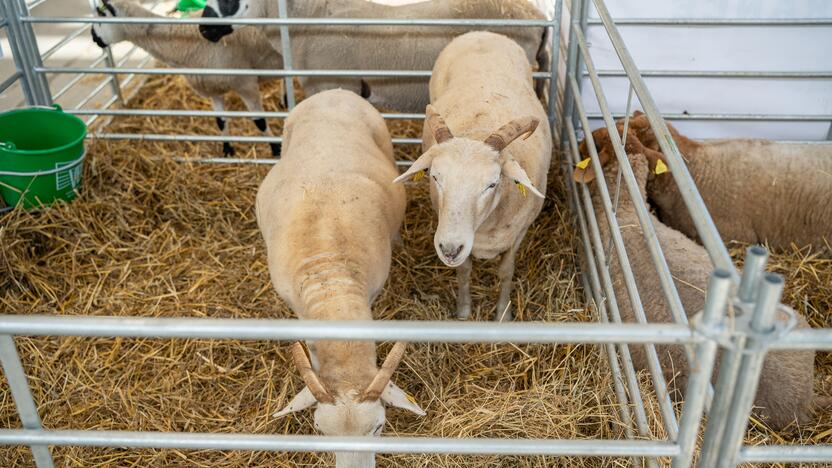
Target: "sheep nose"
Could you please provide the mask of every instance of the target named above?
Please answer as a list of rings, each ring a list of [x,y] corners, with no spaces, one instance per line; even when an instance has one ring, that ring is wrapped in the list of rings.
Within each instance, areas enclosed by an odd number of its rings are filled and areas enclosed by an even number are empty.
[[[455,260],[462,250],[464,245],[448,245],[440,243],[440,249],[447,260],[451,261]]]

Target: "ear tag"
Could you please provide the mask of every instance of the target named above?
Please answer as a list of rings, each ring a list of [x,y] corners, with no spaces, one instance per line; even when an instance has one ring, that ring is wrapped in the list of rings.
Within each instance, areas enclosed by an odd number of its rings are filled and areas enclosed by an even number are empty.
[[[655,170],[655,174],[658,175],[668,172],[669,172],[669,169],[661,159],[658,159],[657,162]]]
[[[106,16],[107,13],[103,6],[100,5],[96,7],[96,9],[97,13],[101,16]]]
[[[518,188],[523,197],[525,198],[527,195],[526,187],[519,182],[515,181],[516,185]]]
[[[417,406],[419,406],[418,405],[415,398],[410,393],[406,392],[404,392],[406,397],[408,401]]]
[[[423,170],[418,172],[412,177],[412,181],[416,182],[417,181],[421,180],[425,175],[426,170]]]
[[[590,158],[587,158],[577,163],[576,167],[580,169],[586,169],[588,166],[590,162]]]

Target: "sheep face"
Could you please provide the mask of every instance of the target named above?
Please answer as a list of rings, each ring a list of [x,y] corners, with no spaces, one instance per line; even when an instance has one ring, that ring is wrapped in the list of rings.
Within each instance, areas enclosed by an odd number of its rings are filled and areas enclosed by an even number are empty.
[[[249,0],[207,0],[203,13],[202,18],[230,18],[259,17],[264,16],[258,7],[265,3]],[[203,37],[212,42],[218,42],[221,38],[230,34],[239,27],[238,25],[216,24],[200,25],[199,30]]]
[[[125,40],[125,37],[122,31],[121,25],[115,24],[93,24],[91,30],[93,40],[99,47],[104,48]],[[97,15],[101,17],[117,17],[119,9],[118,2],[113,2],[109,0],[103,0],[102,4],[96,8]]]

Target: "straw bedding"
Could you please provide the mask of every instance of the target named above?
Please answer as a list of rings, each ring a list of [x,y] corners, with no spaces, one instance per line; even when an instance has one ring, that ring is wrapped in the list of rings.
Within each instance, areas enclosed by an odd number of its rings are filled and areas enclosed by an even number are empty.
[[[171,156],[205,157],[220,154],[220,143],[92,142],[82,196],[74,203],[38,213],[17,212],[0,219],[0,307],[4,313],[175,317],[286,318],[293,316],[270,287],[264,249],[253,214],[254,194],[268,167],[191,165],[163,160]],[[302,386],[290,361],[287,343],[239,341],[49,338],[20,338],[16,341],[46,428],[279,434],[312,433],[311,410],[278,420],[271,418]],[[388,410],[387,435],[460,437],[543,438],[623,438],[609,370],[597,347],[561,345],[412,345],[394,380],[414,395],[429,414],[421,419],[399,410]],[[544,211],[529,232],[518,259],[514,302],[519,320],[592,321],[593,313],[585,305],[577,263],[578,238],[571,227],[564,189],[553,172]],[[405,247],[395,252],[388,287],[373,307],[379,319],[445,320],[454,306],[455,276],[436,259],[432,246],[433,218],[424,183],[408,186],[410,200],[403,232]],[[58,466],[168,466],[228,467],[327,466],[332,455],[202,451],[52,448]],[[774,256],[773,267],[787,276],[787,298],[817,326],[832,326],[832,262],[800,251]],[[559,466],[626,466],[629,460],[530,457],[379,455],[380,466],[479,466],[532,467]],[[181,78],[157,77],[149,79],[132,101],[132,107],[207,109],[210,103],[194,95]],[[109,124],[108,131],[131,133],[218,133],[212,119],[120,118]],[[754,442],[832,443],[832,417],[826,415],[813,427],[780,435],[758,426],[749,435]],[[496,301],[494,266],[476,269],[473,278],[474,320],[489,320]],[[4,379],[0,384],[0,426],[21,427]],[[1,466],[32,466],[28,448],[0,447]],[[832,390],[832,358],[819,354],[817,389]],[[393,136],[420,136],[419,123],[392,121]],[[247,157],[269,157],[268,145],[234,145]],[[277,82],[264,88],[268,109],[275,110],[281,88]],[[249,120],[232,120],[232,134],[259,134]],[[657,405],[651,400],[646,403],[656,432]],[[414,159],[417,148],[397,148],[400,157]],[[391,344],[379,344],[382,357]],[[242,104],[234,98],[231,108],[242,109]]]

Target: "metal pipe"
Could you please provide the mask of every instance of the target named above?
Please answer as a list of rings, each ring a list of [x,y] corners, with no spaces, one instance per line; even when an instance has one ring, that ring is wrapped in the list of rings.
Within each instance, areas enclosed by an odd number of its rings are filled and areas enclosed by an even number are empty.
[[[111,68],[105,67],[92,69],[81,67],[46,67],[40,66],[34,68],[37,73],[66,74],[129,74],[166,75],[215,75],[238,76],[284,77],[299,76],[322,77],[354,77],[421,78],[429,78],[433,72],[429,70],[358,70],[352,69],[330,70],[269,70],[247,69],[201,68]],[[535,72],[531,75],[536,79],[549,79],[549,72]]]
[[[2,82],[0,82],[0,93],[3,92],[14,84],[20,79],[22,75],[19,71],[15,71],[11,76]]]
[[[311,451],[324,452],[345,451],[395,453],[461,454],[548,455],[589,457],[594,456],[675,456],[678,452],[678,446],[669,443],[646,441],[536,439],[523,440],[476,438],[447,439],[437,438],[394,437],[334,437],[330,436],[235,434],[111,431],[83,431],[61,430],[39,431],[4,429],[0,431],[0,444],[7,445],[26,443],[36,443],[54,445],[143,448],[181,448],[195,450],[234,450],[302,452]]]
[[[163,17],[91,17],[87,16],[73,17],[23,16],[20,22],[35,24],[41,23],[118,24],[178,24],[211,25],[296,26],[395,26],[410,27],[423,26],[442,27],[447,26],[480,27],[546,27],[551,25],[550,20],[509,19],[431,19],[423,18],[405,19],[383,18],[334,18],[330,17],[312,18],[210,18],[200,17],[181,18]]]
[[[587,132],[585,137],[590,155],[590,162],[596,175],[595,183],[600,196],[603,210],[606,217],[619,263],[621,275],[629,297],[629,301],[634,315],[637,322],[643,324],[648,323],[627,252],[617,219],[612,211],[611,201],[604,174],[591,133]],[[675,440],[678,428],[675,413],[672,406],[662,368],[654,345],[648,344],[645,349],[649,369],[666,430],[671,440]],[[628,161],[625,154],[618,166],[624,170],[626,180],[635,206],[640,204],[635,200],[643,200]],[[580,100],[574,99],[575,107],[585,129],[589,127],[583,105]],[[581,96],[574,77],[570,77],[569,82],[573,89],[574,96]],[[578,44],[582,48],[581,40],[582,34],[577,30]],[[587,67],[591,66],[591,57],[585,57]],[[614,124],[609,136],[617,135]],[[604,95],[596,93],[600,101]],[[627,178],[627,169],[631,180]]]
[[[181,162],[204,165],[221,164],[261,165],[275,165],[279,160],[274,158],[266,159],[222,158],[197,158],[175,157],[170,158],[162,156],[151,156],[149,160],[172,160],[177,162]],[[403,160],[397,160],[396,165],[400,168],[409,168],[413,163],[413,161]]]
[[[54,94],[54,99],[57,100],[61,97],[85,77],[85,75],[79,74],[71,79],[67,84]],[[94,67],[103,62],[106,57],[103,53],[90,64],[90,67]]]
[[[41,426],[41,421],[26,378],[14,340],[11,335],[3,334],[0,337],[0,359],[6,379],[24,429],[34,432],[40,432]],[[33,442],[24,444],[31,448],[37,468],[52,468],[53,464],[49,448],[47,444]]]
[[[203,142],[227,142],[250,143],[273,143],[282,142],[283,137],[246,136],[201,135],[175,135],[153,134],[107,133],[92,133],[87,136],[90,139],[117,140],[142,141],[180,141]],[[419,138],[393,138],[392,141],[395,145],[404,144],[421,145],[423,141]]]
[[[740,463],[828,463],[832,458],[832,444],[800,445],[779,445],[751,446],[743,447],[740,453]]]
[[[799,18],[789,19],[767,18],[681,18],[619,18],[615,20],[616,25],[623,26],[713,26],[722,27],[745,26],[828,26],[832,25],[832,18]],[[605,23],[602,18],[594,18],[589,20],[589,24],[594,25],[600,25]]]
[[[61,40],[46,51],[41,55],[42,60],[46,60],[59,50],[65,46],[74,39],[82,34],[92,26],[90,25],[84,25],[66,36]]]
[[[753,302],[756,296],[761,277],[762,277],[768,257],[768,253],[766,249],[758,245],[747,247],[745,261],[738,291],[738,296],[741,301],[746,302]]]
[[[261,112],[243,111],[212,111],[168,109],[164,110],[148,109],[111,109],[107,110],[95,109],[85,109],[75,108],[73,109],[64,109],[64,112],[79,115],[136,116],[184,117],[201,117],[212,118],[216,117],[231,118],[244,118],[248,119],[261,118],[267,118],[284,119],[288,116],[289,112],[271,112],[265,111]],[[382,117],[389,120],[424,120],[425,115],[417,113],[381,113]]]
[[[687,362],[690,370],[684,406],[680,423],[678,442],[680,446],[680,455],[673,459],[672,468],[686,468],[690,466],[693,459],[697,437],[706,399],[706,390],[710,384],[717,351],[717,343],[713,340],[706,340],[699,344],[696,351],[696,360]],[[706,301],[702,315],[702,328],[715,335],[723,320],[725,308],[728,303],[732,285],[730,272],[718,269],[713,272],[710,278],[707,290]]]
[[[711,121],[763,121],[786,122],[794,121],[797,122],[823,122],[832,120],[832,115],[818,114],[715,114],[693,113],[670,113],[662,115],[666,120]],[[598,120],[603,118],[603,115],[599,113],[588,114],[591,119]],[[613,118],[623,118],[625,114],[619,113],[612,113]]]
[[[281,40],[281,48],[284,67],[285,71],[293,71],[293,59],[289,28],[285,25],[281,25],[279,29]],[[295,105],[295,98],[294,81],[291,76],[284,77],[284,91],[286,98],[286,104],[289,111],[293,109]],[[286,0],[278,0],[279,17],[282,19],[288,18],[288,9]]]
[[[805,350],[809,349],[821,351],[832,351],[832,329],[828,328],[822,329],[803,329],[793,330],[770,345],[770,349],[775,350],[780,350],[787,349],[796,350],[801,349]]]
[[[617,29],[614,22],[602,0],[593,0],[597,11],[606,29],[607,33],[623,67],[627,71],[632,85],[646,114],[660,146],[665,155],[673,177],[701,239],[715,267],[731,272],[733,278],[738,277],[730,256],[702,199],[678,149],[670,134],[644,81],[639,75],[639,71],[625,45],[623,39]]]
[[[561,28],[563,0],[555,0],[553,14],[551,22],[551,39],[549,45],[551,47],[549,77],[549,88],[548,111],[550,130],[551,135],[555,137],[556,124],[555,120],[558,82],[558,72],[560,45],[560,32]]]
[[[20,50],[22,46],[18,40],[18,33],[16,32],[20,26],[11,1],[2,1],[0,4],[0,13],[4,17],[4,21],[7,28],[7,36],[12,58],[15,64],[17,71],[20,75],[20,80],[22,91],[28,105],[37,105],[33,82],[33,78],[30,65],[24,55]]]
[[[759,382],[761,372],[767,349],[764,344],[760,341],[759,336],[769,333],[773,327],[775,316],[784,288],[784,281],[782,276],[772,273],[766,273],[763,278],[760,285],[750,325],[752,334],[746,341],[745,350],[754,353],[744,355],[742,360],[732,401],[726,424],[717,467],[722,468],[731,468],[736,466],[738,458],[753,405]]]
[[[25,0],[8,0],[6,3],[10,14],[6,17],[10,22],[10,37],[14,37],[19,46],[13,53],[18,53],[22,55],[26,64],[26,70],[22,70],[24,75],[28,75],[32,85],[31,89],[33,93],[34,102],[29,104],[37,105],[50,106],[53,102],[50,92],[49,84],[44,75],[35,71],[43,65],[40,57],[38,43],[31,24],[23,23],[21,19],[29,14]]]
[[[636,343],[655,342],[661,344],[698,343],[703,338],[685,326],[667,324],[620,324],[608,325],[589,323],[552,323],[540,322],[506,323],[433,321],[349,321],[226,319],[181,318],[143,318],[96,316],[0,315],[0,333],[19,336],[133,337],[275,340],[317,339],[322,340],[393,340],[419,342],[496,343],[506,342],[519,343]]]
[[[688,70],[640,70],[641,77],[650,78],[727,78],[752,79],[827,79],[832,78],[832,71],[710,71]],[[627,77],[626,72],[623,70],[606,69],[597,71],[598,76],[603,77]],[[586,76],[587,72],[582,75]]]
[[[578,75],[577,62],[578,54],[575,35],[575,29],[581,24],[574,19],[580,16],[581,8],[581,3],[585,0],[571,0],[570,16],[568,24],[569,29],[568,33],[567,56],[563,106],[562,121],[571,121],[574,126],[578,126],[577,119],[574,114],[574,108],[573,99],[580,99],[580,96],[573,98],[571,88],[568,82],[569,78]],[[567,126],[562,123],[561,136],[561,144],[565,149],[568,144]]]

